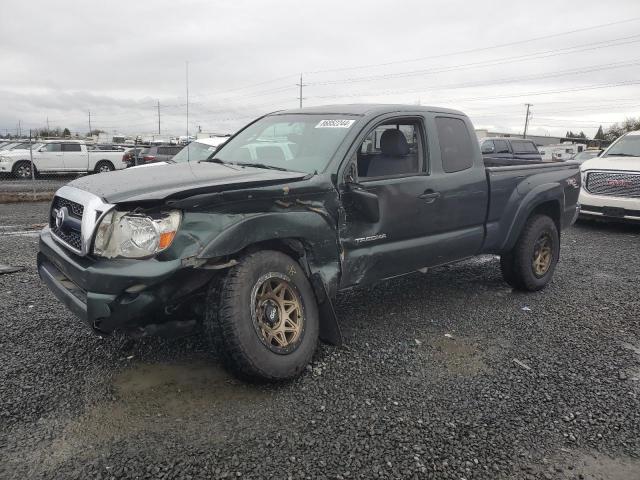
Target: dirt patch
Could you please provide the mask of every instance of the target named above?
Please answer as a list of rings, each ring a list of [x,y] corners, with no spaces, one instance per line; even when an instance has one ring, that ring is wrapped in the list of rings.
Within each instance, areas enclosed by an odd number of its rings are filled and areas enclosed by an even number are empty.
[[[585,480],[640,480],[640,460],[624,457],[612,458],[602,454],[582,454],[577,459],[574,469],[576,476],[582,475]]]
[[[463,375],[475,375],[481,372],[485,372],[489,371],[489,367],[483,360],[484,355],[489,353],[489,349],[483,346],[477,341],[473,339],[458,336],[438,334],[434,333],[424,341],[426,347],[423,354],[428,362],[434,363],[442,367],[450,374]]]
[[[69,458],[78,456],[79,452],[98,450],[123,438],[129,438],[144,432],[145,436],[166,434],[172,437],[181,436],[186,442],[205,433],[211,443],[227,441],[234,436],[237,417],[249,418],[263,414],[269,408],[271,395],[269,389],[240,382],[221,369],[220,365],[201,362],[185,364],[139,364],[116,375],[113,381],[113,397],[91,407],[82,415],[63,426],[59,435],[46,447],[39,452],[33,452],[39,462],[49,470]]]
[[[52,200],[55,192],[51,191],[52,192],[38,192],[34,193],[18,192],[0,192],[0,203],[15,203],[38,202],[48,201]]]

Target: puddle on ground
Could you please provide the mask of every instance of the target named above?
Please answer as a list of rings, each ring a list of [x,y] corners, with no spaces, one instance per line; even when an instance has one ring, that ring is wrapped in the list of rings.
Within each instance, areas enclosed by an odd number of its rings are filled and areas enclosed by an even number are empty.
[[[121,438],[130,438],[140,434],[151,435],[171,431],[174,438],[178,430],[186,442],[206,435],[211,443],[223,442],[237,434],[239,420],[255,419],[256,425],[269,416],[265,413],[272,408],[272,392],[267,388],[241,382],[232,377],[217,364],[204,362],[196,362],[184,364],[137,364],[115,375],[113,382],[114,398],[89,407],[85,413],[65,425],[61,433],[48,448],[43,460],[51,467],[69,457],[93,447],[108,445]]]
[[[423,352],[428,362],[435,359],[437,365],[441,365],[444,369],[450,373],[460,375],[473,375],[483,372],[489,371],[489,368],[483,359],[484,354],[489,352],[487,348],[483,348],[478,342],[472,339],[457,336],[447,337],[440,333],[434,334],[424,341],[429,348]]]
[[[600,454],[582,454],[576,459],[576,463],[574,469],[576,476],[582,475],[585,480],[640,480],[640,460],[624,457],[612,458],[608,456]]]
[[[546,474],[545,478],[561,479],[606,480],[640,480],[640,460],[624,456],[615,458],[595,451],[590,452],[562,449],[562,453],[553,456],[544,462],[533,466],[532,471],[540,475],[535,478],[542,478]],[[521,477],[512,477],[514,480]]]

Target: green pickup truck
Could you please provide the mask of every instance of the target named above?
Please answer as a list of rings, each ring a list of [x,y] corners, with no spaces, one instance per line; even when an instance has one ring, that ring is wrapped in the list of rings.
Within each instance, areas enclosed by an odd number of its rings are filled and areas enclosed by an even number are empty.
[[[342,339],[332,302],[338,293],[353,287],[487,253],[500,254],[503,277],[514,288],[531,291],[542,289],[552,278],[560,253],[560,232],[572,224],[578,214],[579,168],[575,162],[486,168],[469,118],[461,112],[442,108],[395,105],[336,105],[271,113],[248,124],[205,160],[133,169],[80,178],[59,189],[52,202],[48,226],[41,232],[38,265],[40,276],[59,299],[98,334],[119,330],[135,335],[173,335],[194,329],[211,337],[228,365],[241,377],[276,381],[300,375],[313,355],[319,338],[338,345]]]

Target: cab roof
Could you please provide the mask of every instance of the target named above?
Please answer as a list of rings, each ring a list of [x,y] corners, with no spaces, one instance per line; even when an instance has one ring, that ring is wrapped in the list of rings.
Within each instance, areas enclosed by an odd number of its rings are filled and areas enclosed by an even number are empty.
[[[271,113],[271,115],[296,114],[331,114],[361,116],[374,116],[387,113],[418,112],[442,113],[466,116],[463,112],[457,110],[438,107],[414,105],[396,104],[336,104],[334,105],[328,105],[308,107],[278,111]]]

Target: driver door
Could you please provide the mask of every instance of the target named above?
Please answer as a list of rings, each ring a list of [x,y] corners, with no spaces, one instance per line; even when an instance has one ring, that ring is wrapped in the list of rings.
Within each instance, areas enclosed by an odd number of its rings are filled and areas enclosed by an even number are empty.
[[[34,155],[34,161],[37,171],[64,171],[65,169],[64,160],[62,150],[62,143],[49,143],[39,149],[38,153]]]
[[[439,214],[439,198],[434,179],[429,173],[429,164],[426,152],[426,136],[422,118],[390,118],[371,130],[359,147],[347,170],[348,179],[342,190],[345,217],[340,234],[344,255],[341,289],[356,284],[362,284],[402,274],[432,263],[431,252],[425,245],[428,240],[432,223]]]

